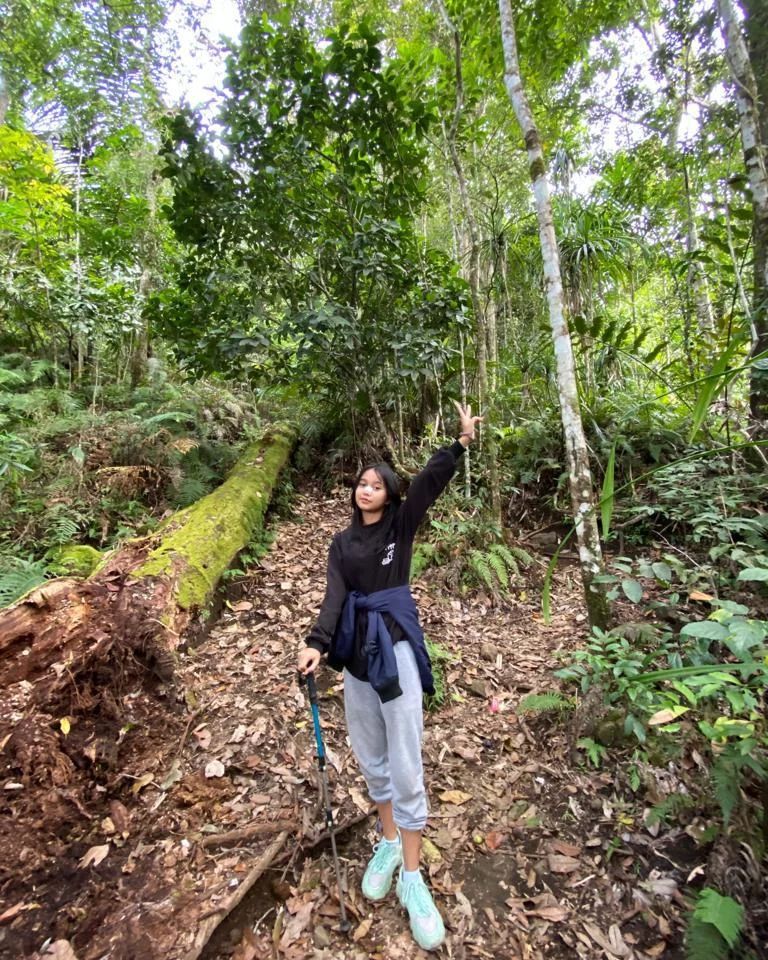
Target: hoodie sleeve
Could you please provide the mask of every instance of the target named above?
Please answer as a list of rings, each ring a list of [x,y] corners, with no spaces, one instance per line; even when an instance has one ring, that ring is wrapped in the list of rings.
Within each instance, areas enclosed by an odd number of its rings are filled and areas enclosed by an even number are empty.
[[[329,552],[327,570],[327,580],[325,597],[322,602],[317,621],[306,639],[306,644],[322,653],[327,654],[340,616],[347,592],[341,568],[341,554],[338,539],[334,537]]]
[[[457,463],[466,448],[456,439],[450,446],[442,447],[435,452],[422,470],[412,481],[401,512],[403,534],[413,538],[420,523],[428,510],[445,488],[455,472]]]

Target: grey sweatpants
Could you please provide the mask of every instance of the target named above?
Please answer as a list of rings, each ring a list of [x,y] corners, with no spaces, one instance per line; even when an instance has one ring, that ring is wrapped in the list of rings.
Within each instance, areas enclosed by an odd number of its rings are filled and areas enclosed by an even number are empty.
[[[424,786],[421,747],[423,730],[422,687],[414,654],[408,641],[404,640],[394,645],[402,696],[383,704],[370,683],[358,680],[344,669],[344,698],[347,727],[351,745],[366,781],[371,798],[377,803],[392,802],[395,823],[405,830],[422,830],[426,824],[427,804]]]

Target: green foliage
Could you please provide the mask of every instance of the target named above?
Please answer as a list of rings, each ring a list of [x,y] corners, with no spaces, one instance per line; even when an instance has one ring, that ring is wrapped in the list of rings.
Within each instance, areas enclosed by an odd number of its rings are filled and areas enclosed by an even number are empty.
[[[1,557],[0,562],[0,608],[10,604],[31,590],[47,580],[47,564],[41,560],[36,561],[31,557],[24,558],[16,557]]]
[[[446,673],[448,665],[455,659],[453,654],[445,647],[425,636],[427,650],[432,666],[435,693],[431,695],[425,695],[425,705],[428,711],[435,711],[445,704],[449,691]]]
[[[646,746],[651,738],[675,737],[684,728],[688,737],[696,738],[699,753],[709,757],[713,796],[727,825],[742,797],[742,786],[749,780],[768,781],[768,731],[761,705],[768,690],[768,667],[766,663],[768,623],[750,618],[747,608],[733,602],[712,600],[716,608],[709,619],[685,624],[677,639],[667,632],[652,631],[645,636],[617,636],[617,629],[606,633],[595,629],[587,646],[568,655],[570,663],[555,674],[562,679],[578,683],[583,693],[597,686],[607,704],[619,704],[625,712],[624,731]]]
[[[729,896],[723,896],[711,887],[705,887],[698,894],[689,918],[686,934],[686,960],[725,960],[737,945],[744,927],[744,908]]]
[[[79,523],[70,516],[66,515],[58,506],[49,512],[47,520],[49,524],[47,538],[50,543],[55,544],[66,544],[76,539],[79,532]]]
[[[573,709],[573,701],[554,691],[526,695],[517,706],[516,712],[520,714],[536,714],[550,712],[565,712]]]
[[[416,404],[422,384],[435,378],[450,356],[447,334],[468,325],[463,284],[445,255],[418,242],[412,219],[423,199],[427,131],[431,122],[429,91],[421,83],[417,64],[381,55],[380,36],[365,19],[331,29],[323,45],[317,45],[307,29],[283,18],[272,24],[265,19],[249,22],[228,63],[227,96],[219,118],[229,158],[220,162],[207,140],[199,118],[182,114],[171,120],[164,148],[167,174],[176,186],[170,216],[178,237],[193,246],[181,276],[181,295],[157,303],[156,323],[200,369],[230,365],[271,382],[312,384],[313,398],[369,409],[374,399],[386,409],[398,402]]]
[[[670,794],[650,809],[644,819],[644,824],[648,827],[652,827],[659,823],[674,823],[681,814],[695,807],[696,801],[692,796],[686,793],[679,792]]]
[[[175,491],[174,502],[181,508],[191,505],[211,491],[211,485],[198,474],[189,474],[183,476]]]
[[[25,471],[7,470],[0,478],[0,551],[14,555],[42,555],[49,548],[81,540],[100,547],[109,546],[121,539],[147,532],[165,510],[190,505],[221,482],[236,459],[242,443],[251,437],[260,421],[248,391],[202,380],[192,384],[165,376],[145,388],[105,388],[100,406],[86,405],[79,394],[40,383],[57,375],[57,368],[49,364],[36,364],[23,354],[4,356],[0,369],[17,374],[0,384],[0,413],[4,412],[13,437],[14,463],[24,458]]]
[[[19,474],[31,471],[30,463],[33,459],[35,454],[34,448],[20,436],[10,433],[0,432],[0,482],[12,483],[17,482]]]
[[[577,740],[577,745],[580,749],[584,750],[591,764],[596,768],[600,766],[608,751],[604,746],[593,739],[589,737],[582,737]]]
[[[411,562],[410,573],[410,581],[418,578],[434,561],[437,553],[437,549],[434,544],[427,542],[417,544],[414,549]]]

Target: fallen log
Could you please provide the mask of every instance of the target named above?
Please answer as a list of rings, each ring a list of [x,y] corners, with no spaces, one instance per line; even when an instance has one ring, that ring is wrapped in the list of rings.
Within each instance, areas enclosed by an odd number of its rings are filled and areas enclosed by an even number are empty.
[[[235,892],[204,918],[196,934],[194,942],[191,948],[185,955],[184,960],[198,960],[215,930],[240,903],[259,878],[272,863],[289,836],[289,831],[282,831],[265,851],[237,888]]]
[[[152,535],[129,542],[108,555],[88,580],[65,578],[49,581],[0,613],[0,689],[23,680],[34,680],[54,670],[53,687],[60,685],[116,655],[127,654],[147,663],[166,681],[173,674],[174,652],[191,627],[204,619],[219,581],[240,551],[258,533],[275,482],[290,453],[296,435],[290,425],[276,425],[259,441],[249,446],[224,483],[207,496],[167,519]]]

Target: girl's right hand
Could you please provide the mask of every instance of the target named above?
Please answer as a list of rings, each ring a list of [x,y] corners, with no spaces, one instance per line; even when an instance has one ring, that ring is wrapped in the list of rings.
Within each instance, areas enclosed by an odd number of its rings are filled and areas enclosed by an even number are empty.
[[[299,651],[297,664],[298,672],[304,675],[315,671],[321,659],[321,653],[317,650],[311,647],[306,646]]]

